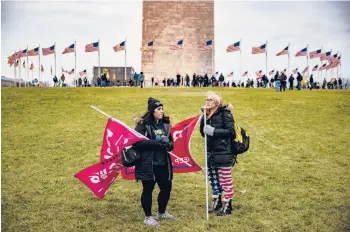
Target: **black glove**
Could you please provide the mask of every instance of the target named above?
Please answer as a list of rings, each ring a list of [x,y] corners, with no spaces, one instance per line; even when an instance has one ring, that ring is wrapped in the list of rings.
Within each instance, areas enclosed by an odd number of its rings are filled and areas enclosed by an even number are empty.
[[[169,138],[166,136],[162,136],[159,141],[161,143],[165,142],[163,143],[169,143]]]

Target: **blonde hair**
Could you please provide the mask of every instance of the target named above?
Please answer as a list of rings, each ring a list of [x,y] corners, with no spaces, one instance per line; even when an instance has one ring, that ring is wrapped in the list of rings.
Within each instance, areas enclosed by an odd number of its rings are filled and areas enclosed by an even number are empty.
[[[208,91],[207,95],[207,99],[212,99],[217,107],[218,106],[221,104],[222,104],[222,98],[220,94],[216,92]]]

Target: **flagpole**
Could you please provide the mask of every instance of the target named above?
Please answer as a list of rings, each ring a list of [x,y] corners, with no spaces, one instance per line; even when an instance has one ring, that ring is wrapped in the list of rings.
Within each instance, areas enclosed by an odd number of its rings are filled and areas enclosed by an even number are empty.
[[[307,62],[307,68],[309,64],[308,62],[309,60],[308,53],[308,44],[307,46],[306,56]]]
[[[55,67],[55,77],[56,75],[56,42],[54,43],[54,47],[55,53],[54,53]],[[51,75],[52,75],[52,74],[51,73]]]
[[[240,65],[239,74],[242,75],[241,72],[242,61],[241,60],[242,60],[241,57],[242,59],[241,53],[242,55],[241,50],[241,46],[242,48],[241,43],[242,45],[241,41],[241,37],[240,39]],[[242,79],[242,77],[239,77],[239,79]],[[234,81],[234,77],[233,75],[233,79]]]
[[[15,59],[13,66],[14,64],[14,82],[16,78],[16,61],[17,61],[15,57]],[[16,51],[16,49],[14,54],[15,54],[16,57]]]
[[[27,78],[25,79],[28,79],[29,82],[29,66],[28,68],[29,63],[28,52],[28,45],[27,48]],[[28,87],[29,87],[29,83],[26,83]]]
[[[125,58],[125,64],[124,77],[124,81],[123,86],[126,82],[126,37],[125,39],[125,43],[124,41],[125,45],[124,43]]]
[[[289,42],[288,49],[288,74],[287,75],[291,74],[290,73],[290,44]]]
[[[212,73],[216,73],[214,71],[214,38],[212,41]]]
[[[266,42],[266,70],[265,74],[267,74],[267,39]]]
[[[76,39],[74,43],[75,58],[75,63],[74,76],[74,80],[75,84],[77,80],[76,74],[77,72],[76,65],[76,49],[77,51],[76,43]]]
[[[207,154],[207,135],[208,134],[204,133],[205,136],[204,141],[204,147],[205,155],[204,153],[205,159],[205,169],[206,191],[206,217],[207,221],[209,220],[208,209],[208,171]],[[204,108],[203,118],[204,116],[204,128],[206,125],[206,105]]]
[[[21,87],[21,64],[22,66],[21,60],[21,56],[19,59],[19,87]],[[22,54],[22,51],[21,52]]]
[[[99,77],[101,72],[100,73],[101,69],[100,71],[100,37],[98,40],[98,66],[99,64],[98,72],[99,76],[98,74]]]
[[[38,50],[39,62],[39,68],[38,66],[39,72],[39,78],[38,83],[39,81],[39,85],[40,87],[41,74],[41,70],[40,55],[40,43],[39,46]]]

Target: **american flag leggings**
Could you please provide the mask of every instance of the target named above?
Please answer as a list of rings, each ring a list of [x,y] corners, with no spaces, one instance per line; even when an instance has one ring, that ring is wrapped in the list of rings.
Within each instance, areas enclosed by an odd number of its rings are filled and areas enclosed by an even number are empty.
[[[208,171],[208,178],[212,188],[212,195],[215,196],[222,195],[222,192],[224,195],[224,201],[227,201],[233,198],[234,194],[233,188],[232,169],[231,167],[211,168],[209,166]]]

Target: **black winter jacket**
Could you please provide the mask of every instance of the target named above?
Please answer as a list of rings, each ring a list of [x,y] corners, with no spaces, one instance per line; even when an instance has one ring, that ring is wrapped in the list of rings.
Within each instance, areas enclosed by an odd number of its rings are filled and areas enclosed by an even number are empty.
[[[140,159],[136,161],[135,170],[135,180],[156,180],[153,171],[153,155],[156,149],[158,149],[162,147],[161,143],[153,138],[153,136],[150,125],[149,123],[143,123],[141,124],[137,124],[135,130],[141,134],[146,136],[150,140],[139,141],[133,145],[140,153]],[[170,181],[173,177],[172,164],[169,153],[166,151],[171,151],[173,148],[173,140],[169,132],[171,128],[170,124],[164,123],[165,129],[167,130],[165,134],[169,134],[169,150],[164,148],[164,152],[166,153],[169,178]]]
[[[235,137],[234,123],[234,119],[232,114],[230,110],[224,105],[220,105],[217,110],[207,121],[207,125],[210,125],[215,128],[213,136],[207,135],[207,139],[208,165],[213,168],[222,167],[232,167],[234,161],[234,157],[232,151],[232,141]],[[204,137],[203,129],[204,127],[204,117],[202,117],[200,127],[200,134]]]

